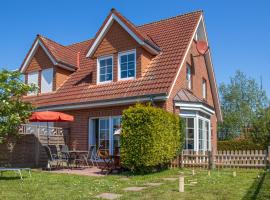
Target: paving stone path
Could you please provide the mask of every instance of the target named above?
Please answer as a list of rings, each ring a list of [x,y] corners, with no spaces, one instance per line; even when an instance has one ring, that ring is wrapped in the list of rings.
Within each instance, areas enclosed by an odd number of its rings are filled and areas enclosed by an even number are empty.
[[[143,185],[150,186],[159,186],[163,184],[164,183],[147,183]]]
[[[129,187],[122,189],[125,191],[132,191],[137,192],[135,191],[140,191],[147,188],[148,187]]]
[[[113,200],[118,199],[123,195],[112,193],[103,193],[98,195],[95,197],[98,198],[109,200]]]
[[[163,180],[168,181],[175,181],[179,179],[177,178],[162,178]]]

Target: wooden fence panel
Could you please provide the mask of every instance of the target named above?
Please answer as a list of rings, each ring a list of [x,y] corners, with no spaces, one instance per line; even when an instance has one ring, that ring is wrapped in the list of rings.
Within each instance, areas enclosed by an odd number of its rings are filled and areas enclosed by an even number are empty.
[[[270,152],[265,150],[248,150],[244,151],[240,150],[232,151],[217,151],[215,155],[212,155],[212,152],[200,152],[189,150],[183,150],[181,155],[177,156],[177,158],[172,161],[171,167],[198,167],[209,168],[215,166],[218,168],[225,168],[223,167],[230,168],[264,168],[270,165],[270,155],[269,157]]]

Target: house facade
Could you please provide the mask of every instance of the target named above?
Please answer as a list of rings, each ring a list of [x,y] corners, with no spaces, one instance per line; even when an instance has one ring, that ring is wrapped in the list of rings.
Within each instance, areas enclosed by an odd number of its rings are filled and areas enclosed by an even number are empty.
[[[181,116],[185,119],[186,127],[186,135],[185,148],[196,150],[215,150],[217,138],[217,122],[222,120],[217,88],[210,51],[202,55],[198,50],[198,42],[204,41],[208,45],[206,30],[202,11],[197,11],[142,25],[136,26],[113,8],[98,30],[94,38],[77,43],[65,46],[42,36],[38,34],[19,70],[25,75],[25,83],[38,85],[38,92],[27,94],[24,99],[33,103],[39,111],[47,110],[64,112],[73,115],[76,120],[72,123],[53,124],[57,126],[70,128],[70,145],[78,149],[85,150],[91,145],[101,146],[112,154],[114,153],[114,148],[119,145],[119,136],[114,134],[121,126],[121,116],[124,109],[139,102],[143,103],[150,102],[154,105]]]

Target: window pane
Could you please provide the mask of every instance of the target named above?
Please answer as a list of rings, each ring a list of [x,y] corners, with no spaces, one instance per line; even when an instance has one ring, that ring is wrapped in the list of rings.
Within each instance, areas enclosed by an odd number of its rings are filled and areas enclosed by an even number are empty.
[[[121,71],[126,70],[127,70],[127,63],[123,63],[122,65],[121,63]]]
[[[108,81],[112,80],[112,74],[106,74],[106,81]]]
[[[126,55],[122,55],[121,58],[121,63],[126,62],[127,62],[127,56]]]
[[[106,68],[102,67],[100,69],[100,74],[105,74],[105,69]]]
[[[190,128],[194,128],[194,118],[188,118],[187,123],[188,121],[187,127]]]
[[[100,75],[100,82],[106,81],[105,80],[105,75]]]
[[[102,67],[106,65],[106,60],[101,60],[100,63],[101,68]]]
[[[129,54],[128,57],[128,61],[134,61],[135,60],[135,56],[133,52],[132,54]]]
[[[135,75],[134,70],[129,70],[128,73],[128,77],[134,77]]]
[[[107,65],[112,65],[112,59],[110,58],[111,59],[107,59]]]
[[[130,70],[134,70],[135,69],[135,65],[134,62],[129,62],[128,65],[128,69]]]
[[[127,71],[121,71],[121,78],[127,78]]]
[[[112,66],[108,66],[107,69],[107,73],[112,73]]]

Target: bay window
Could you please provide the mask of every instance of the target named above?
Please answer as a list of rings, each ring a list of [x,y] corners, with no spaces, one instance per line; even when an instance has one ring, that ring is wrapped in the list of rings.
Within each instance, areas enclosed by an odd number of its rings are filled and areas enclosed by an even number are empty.
[[[120,80],[123,79],[132,79],[136,77],[136,51],[134,50],[126,52],[120,53],[119,52],[118,61],[118,76]]]
[[[192,115],[180,115],[183,117],[185,124],[185,142],[184,149],[199,151],[206,151],[211,150],[210,127],[210,121],[209,119],[199,115],[200,114],[196,114]]]

